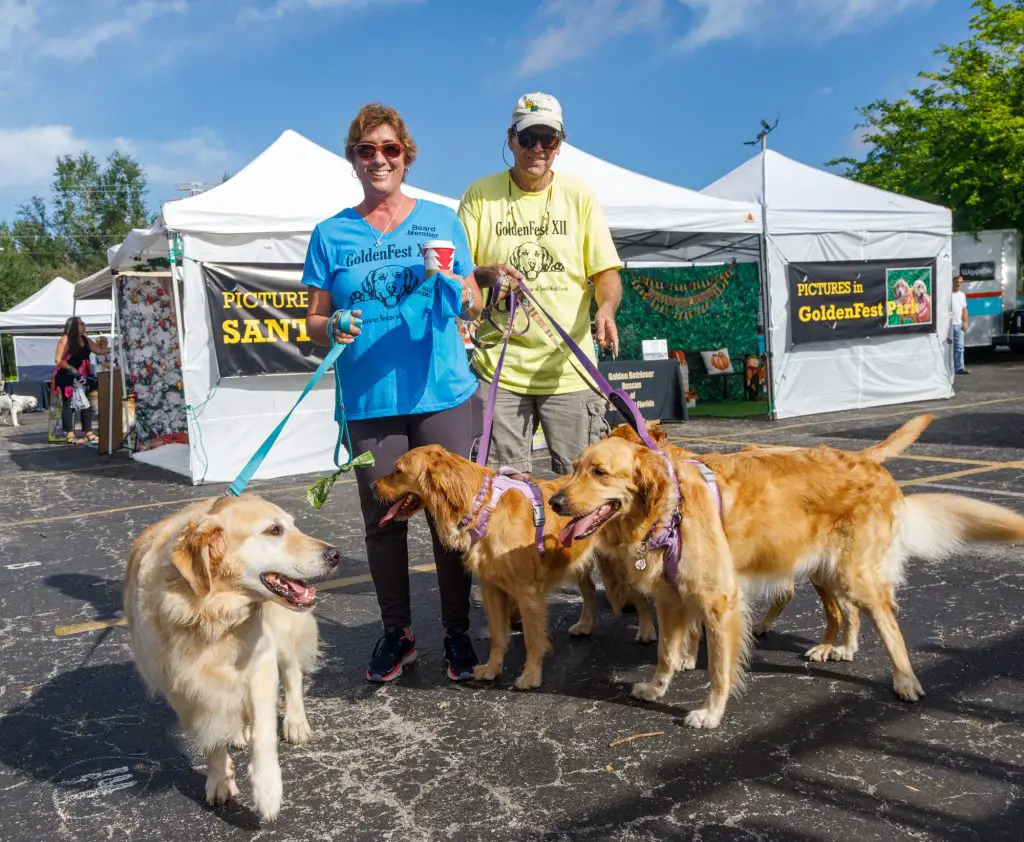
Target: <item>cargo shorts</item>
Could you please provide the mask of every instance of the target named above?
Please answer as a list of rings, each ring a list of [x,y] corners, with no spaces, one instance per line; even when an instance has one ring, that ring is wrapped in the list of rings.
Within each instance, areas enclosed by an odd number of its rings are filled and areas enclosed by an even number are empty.
[[[533,438],[540,423],[552,461],[552,470],[557,474],[571,473],[573,462],[587,446],[605,437],[610,430],[606,417],[607,405],[604,399],[590,390],[553,395],[522,395],[499,387],[496,397],[491,441],[487,465],[492,468],[509,466],[521,471],[532,472]],[[491,383],[481,380],[478,394],[485,406]]]

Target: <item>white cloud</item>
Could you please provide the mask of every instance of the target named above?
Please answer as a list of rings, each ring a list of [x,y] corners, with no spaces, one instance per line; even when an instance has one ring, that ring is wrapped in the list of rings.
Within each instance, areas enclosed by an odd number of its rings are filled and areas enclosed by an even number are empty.
[[[63,155],[76,156],[86,150],[102,160],[115,150],[129,154],[142,165],[150,183],[163,184],[194,180],[218,182],[225,171],[233,168],[238,159],[215,133],[203,129],[165,142],[150,142],[121,137],[101,139],[79,137],[69,125],[46,125],[15,129],[0,129],[0,187],[44,188],[51,182],[56,158]]]
[[[18,130],[0,130],[0,187],[32,187],[46,184],[51,180],[56,158],[61,155],[76,154],[84,148],[84,141],[75,137],[71,126],[49,125],[45,126],[34,126]]]
[[[273,5],[262,7],[249,7],[241,11],[239,18],[244,21],[261,21],[276,20],[291,12],[298,11],[313,11],[344,8],[357,9],[373,5],[426,2],[424,0],[277,0]]]
[[[186,0],[143,0],[112,8],[111,17],[80,29],[68,35],[40,34],[36,51],[39,55],[68,60],[80,60],[89,58],[95,55],[99,46],[134,36],[150,20],[170,13],[183,14],[189,9]]]
[[[522,76],[542,72],[588,55],[609,40],[640,30],[650,28],[662,21],[664,10],[664,0],[545,0],[543,16],[555,21],[539,35],[525,38],[525,51],[520,63],[519,71]]]
[[[692,27],[677,40],[677,48],[692,51],[713,42],[741,37],[756,38],[783,31],[821,40],[835,37],[878,24],[911,8],[932,6],[935,0],[679,0],[680,4],[692,12],[694,19]]]

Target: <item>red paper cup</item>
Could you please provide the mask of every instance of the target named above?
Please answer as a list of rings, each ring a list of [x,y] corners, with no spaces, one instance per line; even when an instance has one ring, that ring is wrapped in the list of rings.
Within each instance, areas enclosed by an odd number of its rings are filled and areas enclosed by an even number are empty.
[[[426,242],[423,246],[425,268],[428,273],[445,272],[452,272],[455,252],[455,246],[453,242],[444,240],[434,240]]]

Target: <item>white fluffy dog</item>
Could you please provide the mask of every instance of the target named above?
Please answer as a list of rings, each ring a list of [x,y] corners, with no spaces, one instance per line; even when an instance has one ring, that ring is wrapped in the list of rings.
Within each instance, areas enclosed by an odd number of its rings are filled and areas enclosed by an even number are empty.
[[[11,426],[16,427],[20,426],[20,416],[23,412],[35,409],[37,405],[37,399],[31,396],[11,395],[0,391],[0,417],[7,417]]]
[[[305,743],[312,737],[303,704],[302,677],[315,665],[318,643],[317,623],[311,612],[317,593],[305,580],[327,575],[339,564],[339,550],[300,532],[287,512],[255,495],[201,500],[147,528],[134,543],[125,571],[124,600],[135,664],[151,691],[166,698],[176,713],[187,738],[205,754],[207,765],[206,799],[213,806],[236,798],[235,767],[228,750],[231,743],[250,743],[249,774],[256,811],[265,822],[277,817],[282,804],[282,782],[277,750],[277,702],[280,683],[284,691],[283,737],[288,743]]]

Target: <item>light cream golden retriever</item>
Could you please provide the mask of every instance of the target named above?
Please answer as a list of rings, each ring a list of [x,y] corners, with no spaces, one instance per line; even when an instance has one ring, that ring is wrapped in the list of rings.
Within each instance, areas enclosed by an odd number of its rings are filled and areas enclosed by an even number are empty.
[[[205,754],[207,764],[206,799],[212,805],[224,804],[238,795],[229,745],[251,743],[250,778],[256,812],[265,822],[276,818],[282,805],[282,783],[277,751],[277,707],[280,676],[285,698],[283,736],[289,743],[304,743],[312,737],[303,704],[302,678],[315,664],[318,646],[318,627],[311,612],[317,593],[305,580],[326,576],[340,563],[338,550],[297,530],[291,515],[255,495],[199,501],[147,528],[134,543],[125,570],[124,603],[135,663],[152,694],[164,695],[176,713],[186,737]]]
[[[659,627],[658,667],[652,679],[633,686],[632,695],[650,702],[663,697],[675,672],[697,644],[702,622],[707,633],[710,691],[702,707],[687,714],[687,725],[714,729],[721,721],[729,695],[741,685],[749,649],[749,628],[744,593],[747,585],[784,586],[795,577],[807,575],[842,605],[849,604],[867,612],[882,639],[893,665],[893,690],[904,701],[917,701],[924,692],[913,670],[895,615],[895,592],[909,556],[941,560],[971,542],[1024,540],[1024,517],[994,504],[949,494],[906,495],[876,458],[824,447],[790,451],[778,449],[701,457],[714,474],[721,492],[722,512],[698,467],[667,448],[679,485],[671,482],[665,455],[618,438],[608,438],[585,449],[567,485],[550,499],[553,510],[573,519],[561,537],[570,543],[577,534],[598,534],[597,550],[619,566],[635,589],[654,595]],[[662,549],[648,549],[651,534],[677,511],[681,514],[682,556],[674,581],[666,575]]]

